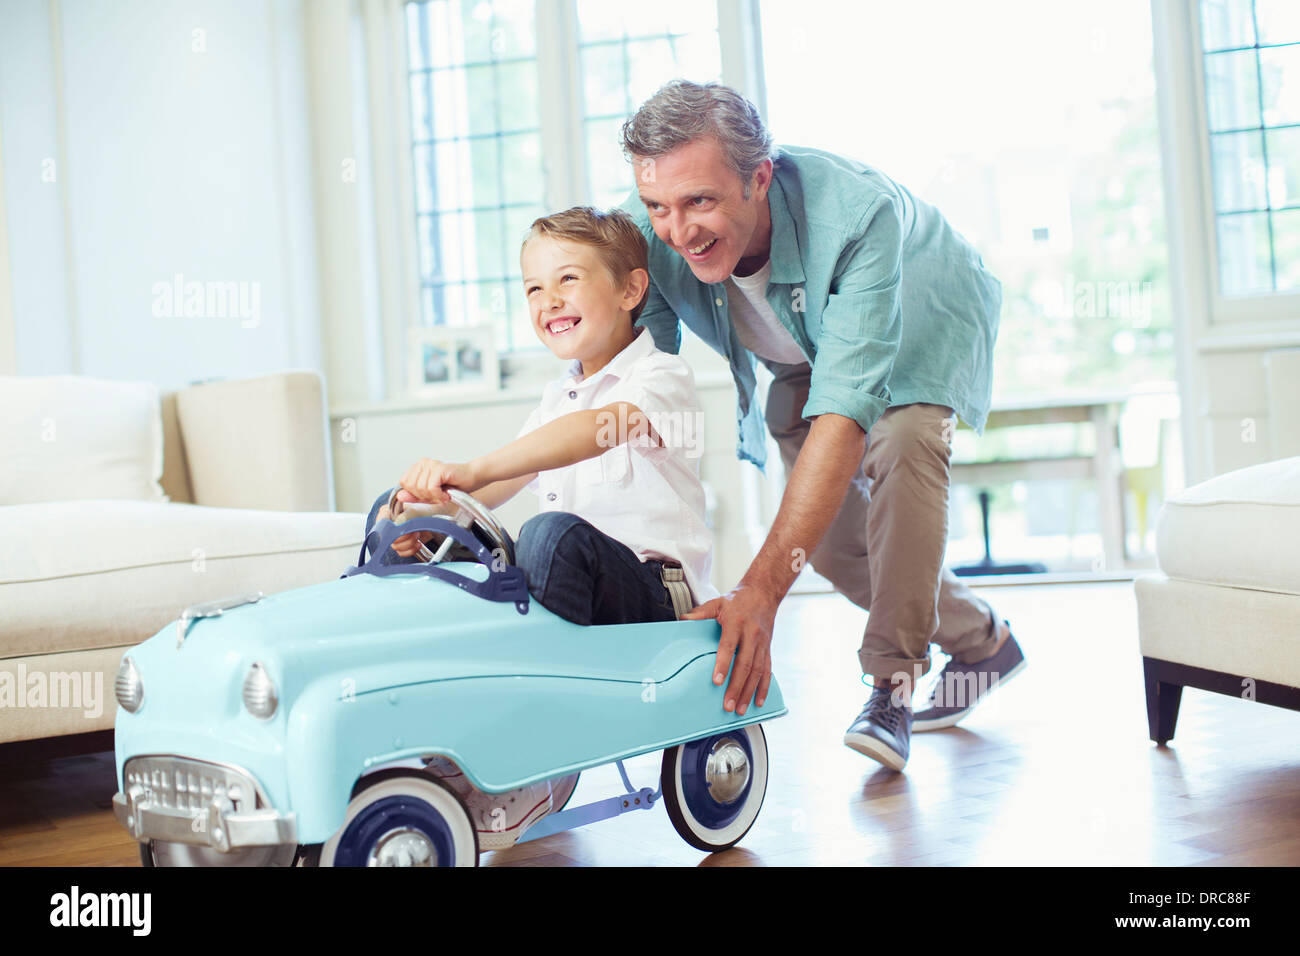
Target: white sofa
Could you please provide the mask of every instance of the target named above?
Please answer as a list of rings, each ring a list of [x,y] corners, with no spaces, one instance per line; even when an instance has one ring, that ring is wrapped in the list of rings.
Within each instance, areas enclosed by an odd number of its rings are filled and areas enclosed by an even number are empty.
[[[190,604],[257,590],[269,593],[336,578],[358,556],[365,516],[334,512],[323,383],[315,372],[289,372],[246,380],[200,384],[162,395],[153,385],[69,377],[39,378],[0,377],[0,442],[5,442],[7,464],[0,478],[0,734],[0,743],[59,740],[61,746],[36,748],[40,753],[109,748],[116,705],[112,686],[123,651],[174,620]]]
[[[1182,687],[1189,686],[1300,710],[1300,457],[1292,457],[1226,473],[1190,488],[1168,500],[1157,519],[1157,554],[1161,573],[1135,581],[1151,740],[1164,744],[1174,736]]]

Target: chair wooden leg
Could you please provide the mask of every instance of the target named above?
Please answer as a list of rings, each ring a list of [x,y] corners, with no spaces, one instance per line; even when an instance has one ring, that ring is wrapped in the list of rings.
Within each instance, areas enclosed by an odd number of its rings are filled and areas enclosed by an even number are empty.
[[[1149,731],[1150,739],[1162,745],[1166,743],[1174,737],[1183,685],[1171,683],[1159,680],[1159,670],[1155,662],[1144,658],[1144,670]]]

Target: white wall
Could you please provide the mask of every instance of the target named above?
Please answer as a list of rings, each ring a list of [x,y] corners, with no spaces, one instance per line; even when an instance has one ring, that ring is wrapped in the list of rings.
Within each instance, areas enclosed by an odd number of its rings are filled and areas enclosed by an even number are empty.
[[[0,0],[0,137],[10,271],[9,308],[18,374],[65,373],[148,380],[169,388],[207,377],[241,377],[292,367],[321,368],[310,135],[301,0],[211,0],[180,5],[162,0]],[[158,284],[172,285],[179,273],[185,283],[235,283],[242,301],[208,300],[173,303],[170,313],[158,315]]]

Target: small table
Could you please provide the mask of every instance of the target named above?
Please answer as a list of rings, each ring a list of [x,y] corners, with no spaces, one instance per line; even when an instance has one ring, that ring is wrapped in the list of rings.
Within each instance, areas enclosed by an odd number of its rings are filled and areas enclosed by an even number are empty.
[[[994,402],[989,414],[985,430],[1016,426],[1064,423],[1092,423],[1096,432],[1096,453],[1092,456],[1061,456],[950,463],[952,484],[994,485],[1024,480],[1090,478],[1096,481],[1099,495],[1100,523],[1105,565],[1112,570],[1124,567],[1127,554],[1123,508],[1118,424],[1120,415],[1132,392],[1109,392],[1105,393],[1038,396],[1029,399]]]

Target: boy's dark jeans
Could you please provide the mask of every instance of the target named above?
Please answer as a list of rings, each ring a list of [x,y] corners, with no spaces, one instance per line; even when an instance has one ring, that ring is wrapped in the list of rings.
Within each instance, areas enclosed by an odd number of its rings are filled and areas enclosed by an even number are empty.
[[[662,581],[663,562],[655,560],[643,562],[624,544],[606,535],[581,518],[568,512],[545,511],[525,522],[516,541],[516,564],[524,570],[532,596],[556,615],[577,624],[615,624],[677,620],[671,598]],[[374,526],[379,509],[389,500],[391,489],[374,501],[367,520],[366,533]],[[390,550],[380,558],[382,564],[418,563],[417,557],[402,558]]]

